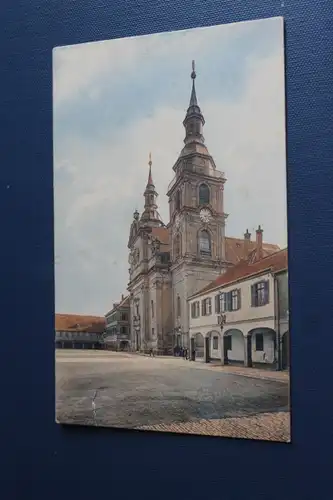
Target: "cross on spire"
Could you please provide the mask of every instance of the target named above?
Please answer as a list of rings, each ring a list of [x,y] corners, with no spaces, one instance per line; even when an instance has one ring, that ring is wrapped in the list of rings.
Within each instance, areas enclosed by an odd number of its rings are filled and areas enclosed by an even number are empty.
[[[195,83],[196,76],[195,67],[195,62],[196,61],[192,60],[192,71],[191,75],[192,83],[192,89],[189,107],[194,106],[198,106],[196,94]]]
[[[152,186],[154,185],[153,182],[151,169],[152,165],[151,152],[149,154],[149,163],[148,161],[149,168],[149,172],[147,186]]]

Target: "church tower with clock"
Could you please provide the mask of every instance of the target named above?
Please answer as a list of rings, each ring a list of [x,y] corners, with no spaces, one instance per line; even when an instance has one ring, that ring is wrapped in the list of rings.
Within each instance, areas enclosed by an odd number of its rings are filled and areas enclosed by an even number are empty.
[[[173,314],[173,327],[176,337],[176,342],[182,345],[188,345],[189,317],[187,298],[211,282],[228,267],[225,251],[225,223],[227,216],[224,211],[224,203],[223,196],[226,179],[223,172],[217,170],[214,160],[206,147],[203,132],[205,121],[197,100],[195,82],[196,78],[195,65],[193,60],[192,65],[192,88],[189,106],[183,123],[185,130],[184,146],[173,168],[175,175],[169,186],[168,191],[170,218],[169,226],[171,253],[171,266]]]

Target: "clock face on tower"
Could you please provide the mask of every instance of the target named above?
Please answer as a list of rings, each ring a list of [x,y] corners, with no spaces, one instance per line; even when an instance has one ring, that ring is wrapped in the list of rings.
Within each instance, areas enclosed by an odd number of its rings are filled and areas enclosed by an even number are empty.
[[[209,209],[205,208],[204,208],[200,210],[200,218],[202,222],[207,223],[211,220],[212,216],[212,215]]]

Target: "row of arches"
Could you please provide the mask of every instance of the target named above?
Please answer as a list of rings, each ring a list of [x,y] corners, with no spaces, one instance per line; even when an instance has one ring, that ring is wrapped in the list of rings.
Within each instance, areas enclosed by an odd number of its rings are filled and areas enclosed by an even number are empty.
[[[276,367],[283,370],[289,368],[289,331],[285,332],[278,340],[275,330],[268,328],[256,328],[244,335],[242,331],[238,329],[229,329],[222,333],[218,331],[210,331],[205,334],[199,333],[194,334],[190,339],[191,347],[191,356],[193,360],[199,360],[207,362],[219,360],[223,365],[227,364],[244,365],[249,367],[254,366],[259,366]]]
[[[199,186],[198,191],[198,204],[199,206],[203,205],[207,205],[210,203],[211,199],[211,195],[209,186],[205,183],[201,183]],[[179,189],[176,193],[175,200],[175,208],[176,210],[180,210],[181,206],[181,193]]]

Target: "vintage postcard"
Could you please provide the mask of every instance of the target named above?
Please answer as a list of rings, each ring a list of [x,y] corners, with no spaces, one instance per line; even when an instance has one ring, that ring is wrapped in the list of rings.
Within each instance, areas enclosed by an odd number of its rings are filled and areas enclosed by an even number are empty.
[[[56,306],[55,327],[56,374],[56,421],[62,423],[290,442],[289,334],[285,108],[283,18],[269,19],[56,48],[53,53],[54,109],[55,265]]]

